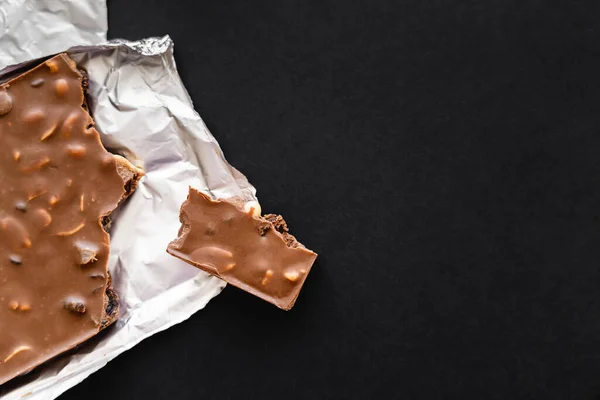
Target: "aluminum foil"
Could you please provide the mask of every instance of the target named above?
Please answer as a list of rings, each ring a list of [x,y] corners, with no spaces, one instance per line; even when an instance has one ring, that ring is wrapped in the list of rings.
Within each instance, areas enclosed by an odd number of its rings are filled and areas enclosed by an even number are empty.
[[[109,361],[146,338],[183,321],[202,308],[225,287],[225,283],[170,256],[165,252],[168,242],[175,238],[180,225],[178,218],[180,206],[187,196],[189,185],[218,197],[240,196],[248,201],[256,201],[255,190],[243,175],[227,163],[218,144],[194,109],[192,102],[178,74],[173,56],[173,42],[168,36],[131,42],[119,40],[96,44],[104,39],[106,32],[106,8],[103,0],[56,0],[16,1],[0,0],[4,25],[0,25],[3,34],[0,38],[0,66],[18,63],[0,71],[0,81],[15,69],[28,65],[24,61],[66,50],[89,75],[90,109],[103,142],[108,149],[123,154],[146,170],[146,174],[135,193],[116,214],[111,231],[111,255],[109,264],[115,288],[121,298],[121,316],[115,325],[99,336],[88,341],[73,355],[61,357],[0,390],[3,399],[53,399],[105,365]],[[6,24],[11,10],[28,20],[15,25]],[[57,25],[66,29],[62,35],[54,35]],[[30,15],[24,14],[20,7],[29,7]],[[70,47],[74,40],[86,46]],[[50,9],[53,20],[46,21]]]
[[[107,25],[107,9],[105,0],[0,0],[0,68],[7,65],[24,62],[45,55],[60,52],[72,46],[100,43],[106,41]]]

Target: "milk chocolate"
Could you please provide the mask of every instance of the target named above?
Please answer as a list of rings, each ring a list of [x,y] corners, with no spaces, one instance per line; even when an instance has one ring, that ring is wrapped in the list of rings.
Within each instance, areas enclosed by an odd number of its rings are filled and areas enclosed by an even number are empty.
[[[83,76],[68,55],[58,55],[0,86],[0,385],[94,336],[115,319],[118,308],[117,296],[111,288],[107,266],[109,255],[109,236],[101,223],[135,185],[141,172],[105,150],[85,105]]]
[[[248,207],[241,201],[234,199],[213,201],[206,195],[190,187],[187,199],[181,207],[180,218],[182,225],[177,239],[169,244],[167,252],[237,287],[263,299],[286,311],[292,308],[317,255],[300,244],[288,231],[287,225],[281,216],[270,214],[261,217],[257,207]]]

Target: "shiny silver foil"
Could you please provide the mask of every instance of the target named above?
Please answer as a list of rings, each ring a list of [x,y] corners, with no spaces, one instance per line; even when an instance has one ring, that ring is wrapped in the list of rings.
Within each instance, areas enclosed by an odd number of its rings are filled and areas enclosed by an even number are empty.
[[[147,171],[138,189],[122,208],[115,212],[111,235],[111,255],[109,264],[114,286],[121,299],[121,316],[116,324],[69,356],[63,356],[0,389],[2,399],[54,399],[144,339],[183,321],[202,308],[225,287],[225,283],[170,256],[165,251],[168,243],[176,237],[180,224],[178,218],[180,206],[187,196],[188,187],[192,186],[218,197],[238,196],[256,203],[255,190],[243,175],[227,163],[218,144],[194,109],[192,102],[178,74],[173,56],[173,42],[168,36],[134,41],[116,40],[97,44],[106,38],[106,7],[103,0],[0,0],[1,23],[0,58],[0,80],[4,79],[13,71],[28,64],[32,58],[42,57],[66,50],[89,75],[89,106],[104,145],[110,150],[124,155]],[[22,17],[22,22],[12,23],[16,17]]]

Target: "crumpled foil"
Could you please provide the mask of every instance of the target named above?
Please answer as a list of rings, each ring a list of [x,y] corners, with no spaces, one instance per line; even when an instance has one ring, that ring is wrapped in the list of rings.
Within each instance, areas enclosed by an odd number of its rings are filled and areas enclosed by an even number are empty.
[[[226,286],[224,282],[182,262],[166,253],[167,244],[176,237],[179,227],[179,209],[191,186],[209,193],[215,198],[238,196],[250,201],[256,201],[255,190],[241,173],[227,163],[218,144],[194,109],[190,98],[178,74],[173,56],[173,42],[168,36],[134,41],[116,40],[99,44],[106,32],[106,8],[103,0],[57,0],[15,1],[0,0],[3,23],[14,18],[7,14],[13,6],[26,21],[13,25],[0,25],[0,41],[0,67],[12,64],[0,72],[1,81],[13,71],[29,64],[32,57],[42,57],[66,50],[89,75],[89,106],[104,145],[111,151],[122,154],[145,169],[146,173],[134,195],[115,213],[111,233],[111,255],[109,264],[114,286],[121,299],[121,316],[114,326],[84,344],[73,354],[61,357],[0,388],[0,396],[4,399],[54,399],[144,339],[183,321],[202,308]],[[57,26],[65,27],[63,35],[54,35]],[[70,47],[74,39],[85,46]],[[29,16],[18,6],[29,8]],[[52,19],[44,22],[52,10]]]

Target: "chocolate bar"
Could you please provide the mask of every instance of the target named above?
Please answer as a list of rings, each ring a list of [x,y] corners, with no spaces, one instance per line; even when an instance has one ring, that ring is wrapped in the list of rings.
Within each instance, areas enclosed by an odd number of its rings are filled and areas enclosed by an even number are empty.
[[[101,143],[85,101],[86,79],[67,55],[60,54],[0,86],[0,252],[0,384],[24,373],[92,337],[116,320],[118,313],[118,297],[112,289],[107,267],[109,255],[109,236],[105,229],[109,214],[134,190],[138,180],[143,173],[121,157],[108,153]]]
[[[170,243],[167,249],[168,253],[229,283],[269,302],[284,310],[288,310],[292,308],[318,254],[307,249],[288,232],[287,224],[280,215],[268,214],[261,218],[258,206],[250,207],[237,199],[213,201],[205,194],[190,187],[187,199],[181,207],[180,220],[182,225],[177,239]]]

